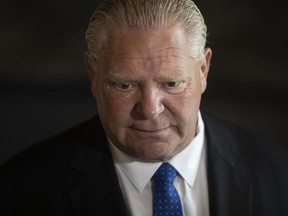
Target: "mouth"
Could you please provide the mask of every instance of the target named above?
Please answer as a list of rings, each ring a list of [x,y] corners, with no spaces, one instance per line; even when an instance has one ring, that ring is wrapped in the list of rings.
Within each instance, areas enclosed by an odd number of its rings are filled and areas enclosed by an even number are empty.
[[[129,128],[135,131],[149,134],[155,134],[160,133],[166,131],[169,127],[168,125],[168,127],[156,129],[149,129],[141,128],[131,127]]]

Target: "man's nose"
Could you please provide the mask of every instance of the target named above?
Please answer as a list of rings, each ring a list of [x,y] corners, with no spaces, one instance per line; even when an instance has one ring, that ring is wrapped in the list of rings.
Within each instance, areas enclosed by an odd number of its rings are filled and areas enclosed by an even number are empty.
[[[134,117],[143,120],[151,119],[155,119],[157,116],[163,112],[165,108],[162,102],[163,98],[163,96],[159,90],[157,89],[149,89],[147,90],[143,90],[141,91],[141,95],[138,99],[138,101],[135,105],[133,112],[134,112]]]

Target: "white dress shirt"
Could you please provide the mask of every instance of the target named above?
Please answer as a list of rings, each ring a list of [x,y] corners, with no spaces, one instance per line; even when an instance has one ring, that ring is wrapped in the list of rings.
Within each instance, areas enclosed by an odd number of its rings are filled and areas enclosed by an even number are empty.
[[[204,124],[200,112],[198,114],[197,132],[196,135],[189,145],[184,150],[180,152],[168,161],[179,173],[174,182],[175,187],[181,199],[184,215],[189,216],[209,216],[208,190],[206,164],[206,145]],[[124,153],[114,146],[108,138],[109,144],[111,150],[114,163],[119,181],[127,207],[131,216],[152,216],[152,189],[151,178],[161,164],[161,162],[153,163],[148,163],[142,162]]]

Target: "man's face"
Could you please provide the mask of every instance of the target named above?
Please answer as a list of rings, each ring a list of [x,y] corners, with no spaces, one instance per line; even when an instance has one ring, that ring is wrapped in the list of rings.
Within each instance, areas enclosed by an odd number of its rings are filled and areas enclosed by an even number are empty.
[[[125,153],[145,161],[162,161],[167,160],[185,148],[195,136],[197,117],[201,96],[206,87],[206,81],[211,54],[211,49],[205,49],[205,58],[201,61],[194,60],[189,54],[190,45],[183,30],[178,26],[149,30],[136,29],[117,30],[109,34],[106,51],[100,68],[96,69],[91,66],[91,57],[88,61],[92,85],[92,90],[97,102],[99,115],[105,131],[115,146]]]

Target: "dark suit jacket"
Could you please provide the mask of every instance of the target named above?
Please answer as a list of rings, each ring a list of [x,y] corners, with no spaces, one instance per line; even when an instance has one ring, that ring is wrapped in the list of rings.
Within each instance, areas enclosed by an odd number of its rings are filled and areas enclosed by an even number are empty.
[[[48,139],[26,150],[4,164],[0,169],[0,216],[17,215],[42,216],[46,215],[53,216],[85,216],[89,215],[98,216],[127,215],[125,206],[114,167],[101,125],[97,117],[61,134]],[[282,148],[275,146],[236,127],[222,122],[203,114],[208,142],[207,147],[210,216],[273,216],[288,216],[288,172],[287,153]]]

